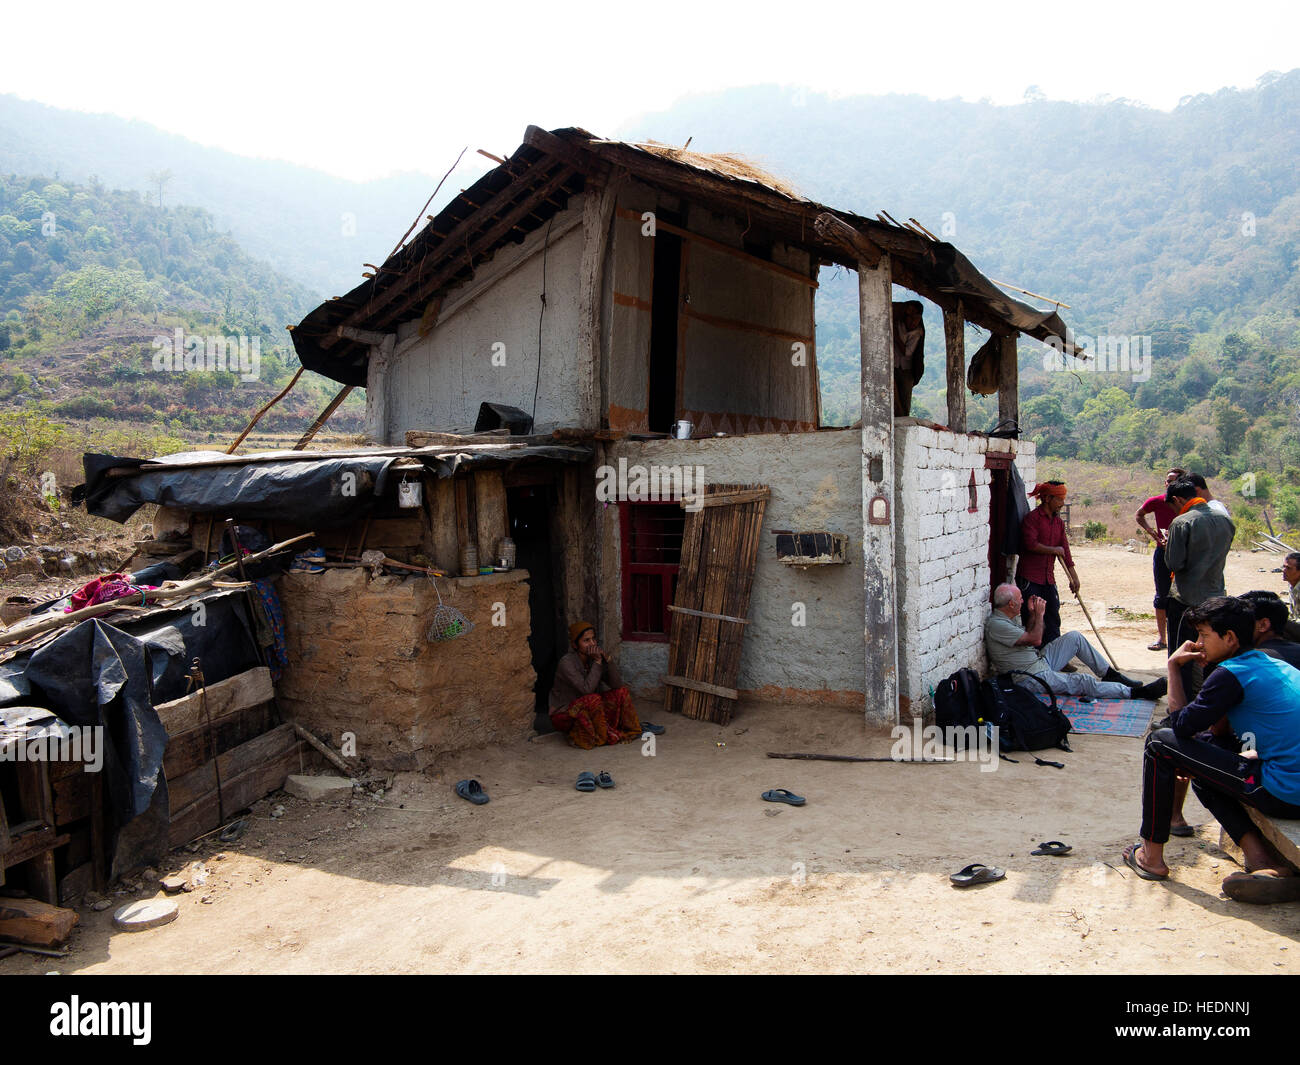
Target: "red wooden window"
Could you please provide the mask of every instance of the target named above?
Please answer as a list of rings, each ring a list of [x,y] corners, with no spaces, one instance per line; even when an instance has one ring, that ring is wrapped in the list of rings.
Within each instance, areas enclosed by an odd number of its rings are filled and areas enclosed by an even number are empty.
[[[685,515],[678,502],[646,503],[620,503],[623,617],[622,639],[667,643],[671,614],[668,608],[673,601],[681,554]]]

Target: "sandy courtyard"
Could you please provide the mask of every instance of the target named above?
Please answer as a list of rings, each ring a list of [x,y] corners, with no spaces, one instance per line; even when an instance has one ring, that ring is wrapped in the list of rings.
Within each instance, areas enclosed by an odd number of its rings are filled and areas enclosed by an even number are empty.
[[[212,875],[205,886],[179,897],[181,917],[166,927],[139,934],[114,932],[108,912],[84,910],[67,959],[14,957],[0,962],[0,973],[629,972],[749,973],[946,972],[1268,973],[1300,971],[1300,906],[1247,907],[1222,898],[1218,882],[1236,867],[1217,850],[1218,829],[1193,799],[1187,806],[1198,837],[1172,841],[1166,855],[1175,874],[1166,885],[1139,881],[1122,863],[1119,850],[1136,836],[1141,740],[1077,734],[1063,770],[1035,766],[1031,757],[984,774],[978,765],[841,764],[769,760],[767,750],[888,755],[889,737],[865,735],[859,714],[822,708],[745,704],[725,729],[644,709],[668,729],[648,755],[638,744],[584,754],[553,738],[465,754],[438,779],[404,774],[385,795],[322,807],[281,795],[257,804],[252,830],[233,847],[174,853],[166,872],[202,858]],[[1086,546],[1076,551],[1088,608],[1106,602],[1105,638],[1126,669],[1159,669],[1163,655],[1144,650],[1154,632],[1153,621],[1119,622],[1115,609],[1150,613],[1150,556]],[[1233,554],[1228,590],[1281,586],[1268,555]],[[967,891],[953,890],[946,876],[973,860],[1005,867],[1007,880]],[[466,775],[482,781],[493,801],[479,808],[454,797],[449,784]],[[610,770],[617,788],[582,795],[572,785],[579,770]],[[790,788],[809,799],[803,809],[764,803],[758,795],[772,786]],[[1075,852],[1063,858],[1029,856],[1037,840],[1066,840]],[[1077,606],[1064,610],[1065,628],[1084,627]]]

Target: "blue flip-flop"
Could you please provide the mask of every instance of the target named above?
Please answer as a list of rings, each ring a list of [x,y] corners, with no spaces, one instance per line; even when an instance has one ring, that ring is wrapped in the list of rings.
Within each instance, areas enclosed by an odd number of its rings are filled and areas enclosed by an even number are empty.
[[[594,792],[597,788],[597,778],[589,771],[584,771],[579,774],[575,783],[575,789],[584,792]]]
[[[481,805],[489,802],[489,796],[476,779],[460,780],[454,787],[456,794],[476,805]]]
[[[793,806],[801,806],[806,803],[806,799],[791,792],[786,789],[774,789],[763,792],[761,797],[764,801],[786,803]]]
[[[649,733],[655,735],[662,735],[666,731],[665,727],[650,722],[642,721],[641,728],[643,733]]]
[[[609,789],[615,787],[615,783],[611,775],[606,771],[601,771],[595,778],[596,783],[601,788]]]

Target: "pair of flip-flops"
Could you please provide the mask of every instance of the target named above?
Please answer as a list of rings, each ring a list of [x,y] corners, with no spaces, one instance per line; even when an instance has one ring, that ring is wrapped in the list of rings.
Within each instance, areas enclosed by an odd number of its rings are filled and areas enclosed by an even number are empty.
[[[764,801],[781,803],[785,803],[794,806],[803,806],[806,802],[806,798],[798,795],[786,789],[772,789],[762,793],[761,797]]]
[[[455,793],[461,797],[476,805],[486,804],[489,800],[489,796],[477,780],[471,779],[458,781],[454,786]]]
[[[615,787],[615,783],[611,775],[607,771],[602,771],[598,774],[594,774],[589,771],[584,771],[578,775],[575,785],[576,790],[583,792],[593,792],[600,788],[607,789]]]

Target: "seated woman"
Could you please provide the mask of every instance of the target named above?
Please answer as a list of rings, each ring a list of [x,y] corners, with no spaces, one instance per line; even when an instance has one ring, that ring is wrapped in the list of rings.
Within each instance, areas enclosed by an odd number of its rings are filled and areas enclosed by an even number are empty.
[[[642,732],[629,689],[623,685],[616,666],[598,645],[593,624],[580,620],[569,627],[571,651],[560,660],[549,700],[551,722],[557,730],[566,733],[570,744],[586,751],[597,746],[635,741]]]

